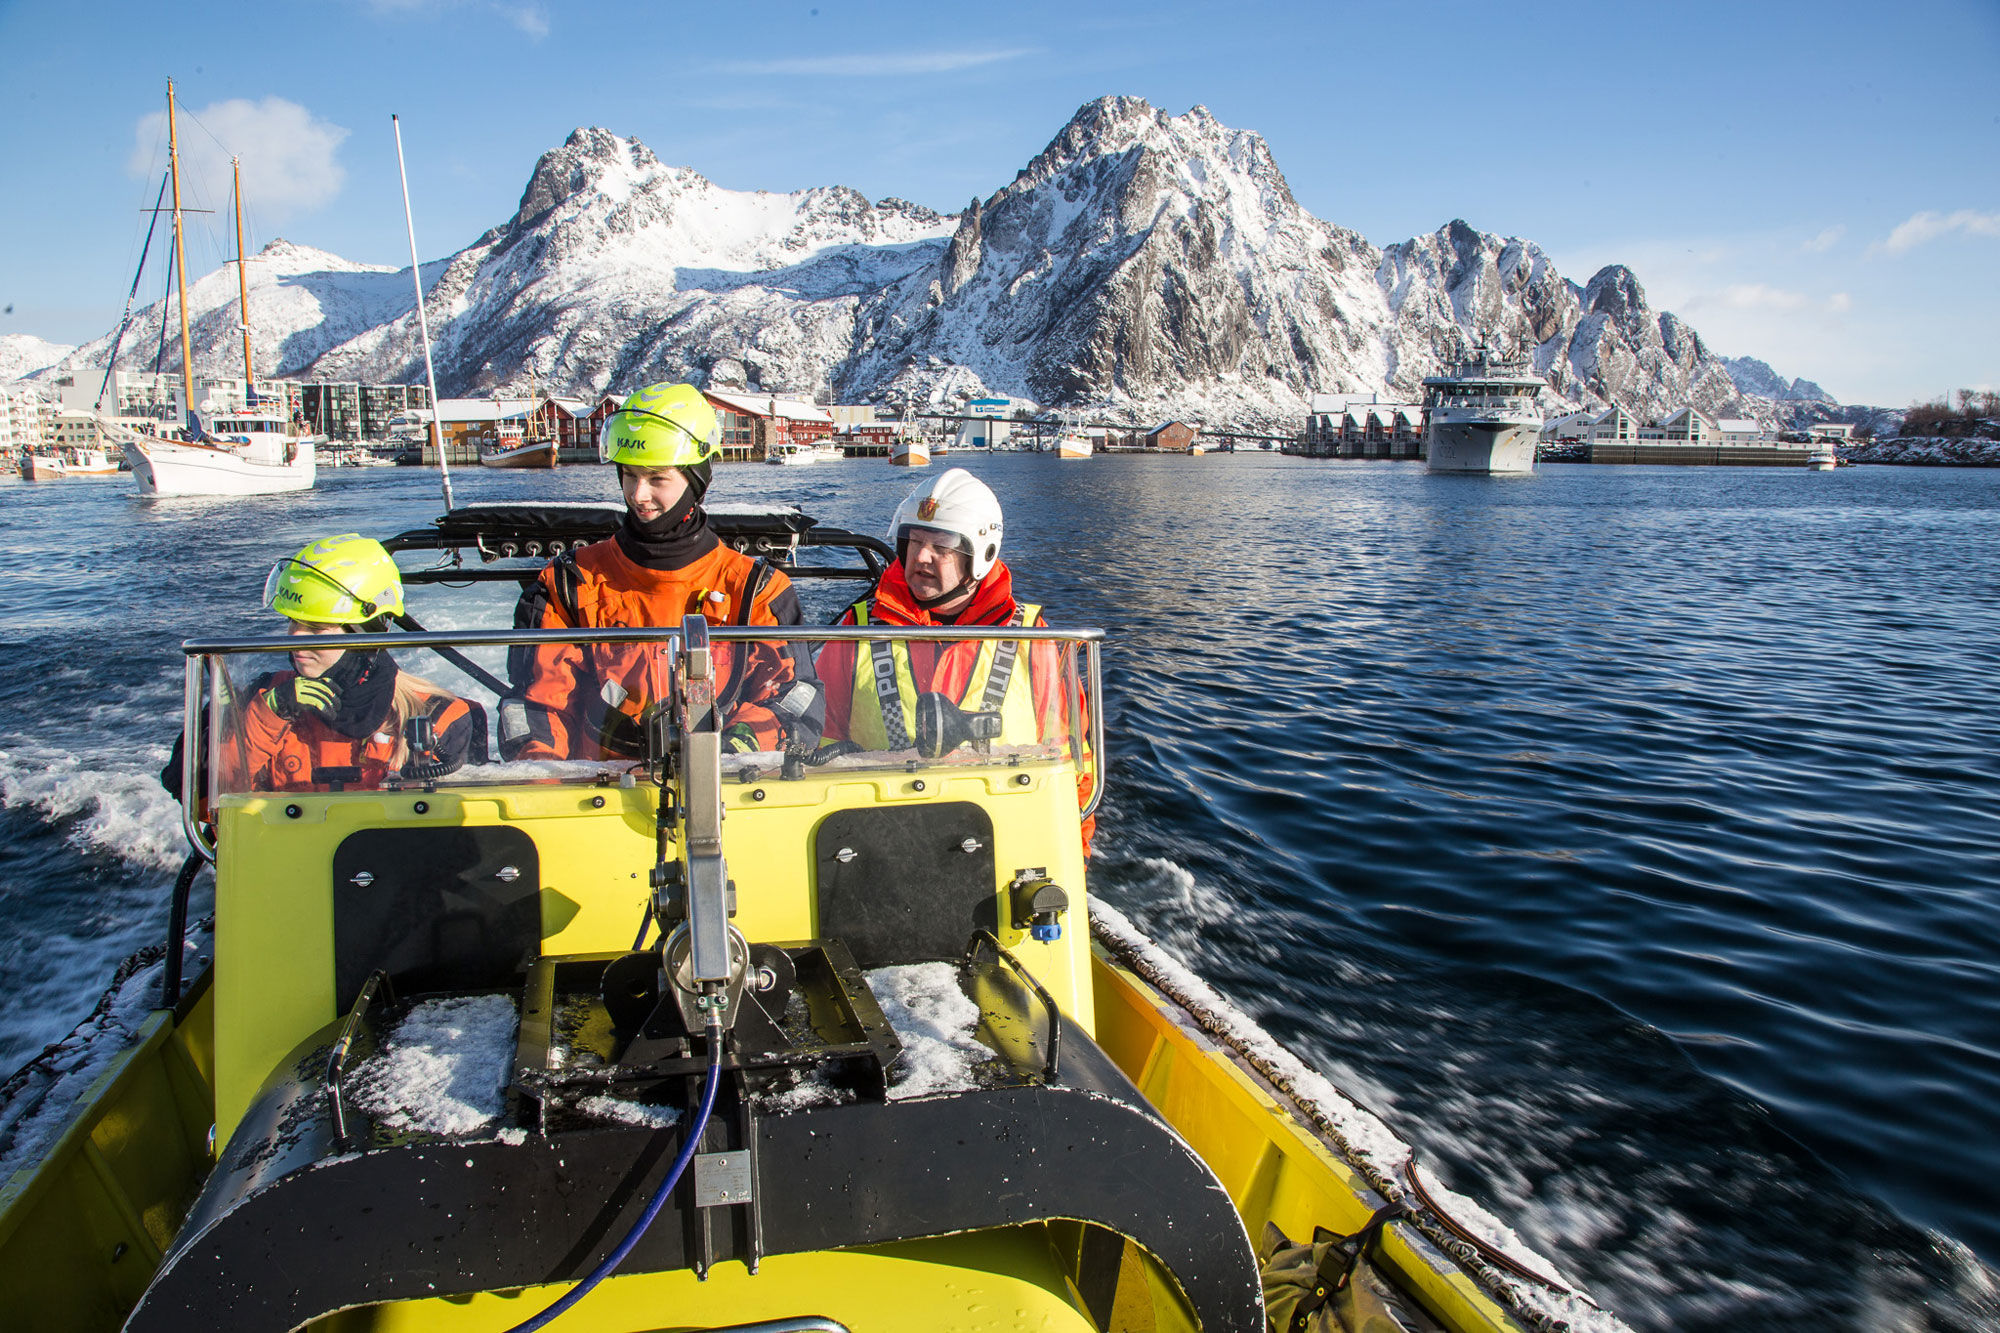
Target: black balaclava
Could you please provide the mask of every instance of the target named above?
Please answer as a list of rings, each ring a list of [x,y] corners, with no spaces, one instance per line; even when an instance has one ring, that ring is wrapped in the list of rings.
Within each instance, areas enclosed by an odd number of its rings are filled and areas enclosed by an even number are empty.
[[[399,672],[394,658],[387,652],[379,650],[358,651],[349,649],[323,676],[339,688],[339,704],[328,724],[341,735],[354,740],[364,739],[378,731],[389,719],[393,710],[394,689]]]
[[[712,478],[711,462],[680,467],[688,486],[682,498],[673,509],[653,520],[640,521],[628,506],[615,538],[624,554],[640,566],[651,569],[680,569],[712,550],[718,541],[708,524],[700,506]]]

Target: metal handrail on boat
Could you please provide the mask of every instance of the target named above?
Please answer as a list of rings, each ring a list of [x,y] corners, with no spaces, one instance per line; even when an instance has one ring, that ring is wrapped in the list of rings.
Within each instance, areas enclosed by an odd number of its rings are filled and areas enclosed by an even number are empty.
[[[808,642],[864,642],[883,639],[917,642],[1030,641],[1081,645],[1088,697],[1096,702],[1088,719],[1090,753],[1098,777],[1079,815],[1086,820],[1098,810],[1104,795],[1105,740],[1101,648],[1106,632],[1097,628],[1062,629],[1020,626],[872,626],[710,626],[713,642],[769,642],[775,638]],[[201,821],[200,757],[208,751],[200,726],[203,721],[201,667],[207,661],[215,677],[209,692],[220,693],[222,656],[289,653],[297,644],[291,635],[185,640],[181,808],[183,832],[196,853],[213,864],[216,850]],[[520,629],[442,630],[347,635],[340,640],[343,650],[577,644],[679,643],[683,632],[677,627],[531,630]],[[1078,731],[1073,700],[1071,733],[1073,758]],[[210,727],[220,727],[221,718],[209,716]]]

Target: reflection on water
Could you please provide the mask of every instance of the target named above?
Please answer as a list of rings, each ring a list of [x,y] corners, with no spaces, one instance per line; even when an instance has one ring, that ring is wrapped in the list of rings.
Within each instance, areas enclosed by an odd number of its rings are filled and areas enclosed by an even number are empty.
[[[1106,626],[1110,785],[1093,885],[1427,1151],[1451,1187],[1475,1194],[1641,1328],[1979,1327],[2000,1321],[1991,1279],[1960,1243],[2000,1257],[1990,1182],[2000,1168],[2000,1034],[2000,592],[2000,473],[1855,468],[1839,472],[1555,467],[1525,479],[1429,477],[1412,465],[1243,458],[956,456],[994,485],[1008,509],[1006,560],[1056,624]],[[164,757],[184,633],[255,628],[258,584],[273,555],[328,531],[393,532],[435,513],[433,482],[403,469],[330,476],[318,493],[203,506],[1,482],[0,808],[0,1064],[12,1066],[85,1012],[117,954],[156,935],[178,833],[149,775]],[[913,477],[876,461],[720,470],[717,499],[794,498],[825,521],[879,534]],[[581,467],[547,475],[460,477],[462,498],[612,495],[608,472]],[[467,627],[507,615],[505,592],[422,589],[414,608],[435,627]],[[806,585],[808,616],[831,620],[854,589]]]

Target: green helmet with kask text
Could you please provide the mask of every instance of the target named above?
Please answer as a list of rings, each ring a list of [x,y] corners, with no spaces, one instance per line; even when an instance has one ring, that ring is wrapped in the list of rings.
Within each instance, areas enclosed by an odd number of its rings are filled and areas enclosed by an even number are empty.
[[[396,564],[380,542],[354,533],[320,538],[301,549],[295,556],[276,562],[266,580],[264,605],[293,620],[357,626],[404,610],[403,588]]]
[[[650,385],[630,395],[605,422],[601,438],[601,453],[608,462],[639,468],[691,467],[707,461],[720,450],[720,423],[718,415],[703,394],[691,384],[662,382]]]

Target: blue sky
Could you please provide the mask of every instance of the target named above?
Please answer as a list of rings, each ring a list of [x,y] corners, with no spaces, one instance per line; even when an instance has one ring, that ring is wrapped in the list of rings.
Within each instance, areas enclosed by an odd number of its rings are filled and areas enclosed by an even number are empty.
[[[157,180],[159,110],[169,74],[194,123],[182,125],[196,193],[215,208],[227,201],[217,142],[245,157],[253,249],[277,234],[371,264],[408,262],[389,115],[402,115],[420,247],[426,260],[451,253],[510,216],[538,156],[580,125],[608,126],[730,188],[784,190],[837,183],[953,210],[1004,185],[1091,97],[1133,94],[1175,114],[1202,103],[1226,124],[1263,133],[1303,206],[1384,246],[1461,217],[1481,229],[1536,240],[1573,281],[1618,261],[1725,355],[1759,355],[1784,373],[1817,379],[1841,401],[1900,405],[1962,386],[2000,388],[2000,11],[1997,0],[1908,0],[1904,3],[1465,4],[1024,4],[983,7],[748,0],[731,6],[483,0],[286,0],[256,5],[0,1],[0,164],[13,201],[0,217],[0,331],[81,342],[116,321]],[[230,251],[219,228],[195,227],[190,269],[211,269]]]

